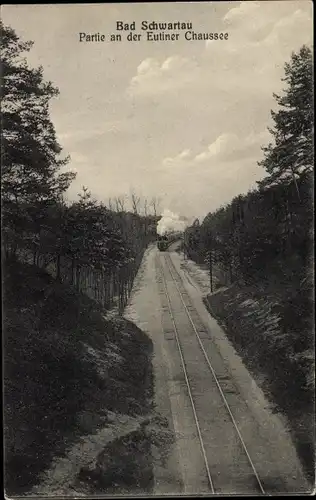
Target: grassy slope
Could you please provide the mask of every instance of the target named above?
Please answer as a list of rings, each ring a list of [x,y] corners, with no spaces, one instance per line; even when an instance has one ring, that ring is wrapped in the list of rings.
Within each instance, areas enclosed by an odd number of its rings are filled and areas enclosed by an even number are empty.
[[[5,407],[5,443],[6,491],[9,496],[26,493],[38,480],[38,475],[47,468],[54,456],[62,456],[70,445],[83,435],[92,433],[106,423],[106,410],[133,415],[146,415],[151,408],[152,386],[151,356],[152,348],[150,339],[132,323],[122,319],[105,320],[102,310],[95,302],[65,286],[56,282],[46,273],[33,266],[13,262],[6,264],[3,274],[4,347],[5,351],[4,369],[5,373],[4,403]]]
[[[312,482],[314,475],[314,428],[313,417],[314,413],[313,390],[313,322],[311,292],[311,285],[303,287],[299,284],[271,282],[240,288],[236,285],[206,298],[206,305],[223,326],[229,338],[247,366],[277,409],[286,415],[293,438],[305,469]]]

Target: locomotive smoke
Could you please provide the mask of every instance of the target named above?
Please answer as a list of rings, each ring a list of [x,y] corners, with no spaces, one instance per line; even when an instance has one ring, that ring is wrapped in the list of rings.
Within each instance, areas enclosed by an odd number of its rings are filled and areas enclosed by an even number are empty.
[[[162,216],[157,225],[157,232],[160,236],[168,234],[174,232],[183,232],[188,225],[189,225],[189,221],[187,219],[176,214],[167,209],[165,209],[162,214]]]

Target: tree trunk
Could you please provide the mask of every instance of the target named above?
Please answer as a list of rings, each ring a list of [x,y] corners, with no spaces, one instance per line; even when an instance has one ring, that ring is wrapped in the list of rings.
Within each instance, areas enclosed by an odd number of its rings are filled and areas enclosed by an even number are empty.
[[[56,258],[56,278],[58,281],[62,281],[60,279],[60,255],[58,254]]]
[[[232,265],[231,258],[229,261],[229,266],[230,280],[231,285],[233,282],[233,278]]]
[[[72,259],[71,264],[71,285],[75,286],[75,263],[74,259]]]
[[[78,264],[76,267],[76,288],[79,293],[80,290],[80,267]]]
[[[297,181],[295,175],[293,167],[291,165],[291,171],[293,180],[296,190],[299,201],[300,202],[301,202],[301,198],[299,189]]]

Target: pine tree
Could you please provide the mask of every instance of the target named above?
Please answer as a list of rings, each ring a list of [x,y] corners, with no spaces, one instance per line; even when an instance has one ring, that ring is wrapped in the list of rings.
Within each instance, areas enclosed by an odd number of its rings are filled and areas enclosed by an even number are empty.
[[[310,48],[304,46],[296,53],[292,53],[291,61],[285,64],[285,77],[281,80],[288,84],[283,96],[273,94],[280,109],[271,112],[274,123],[274,128],[269,130],[273,137],[274,141],[263,147],[264,159],[257,164],[263,167],[269,175],[258,184],[262,188],[275,184],[287,184],[292,181],[296,182],[304,174],[313,170],[313,92],[312,53]],[[296,183],[297,190],[299,195],[298,187]]]
[[[6,233],[17,234],[31,222],[36,223],[29,208],[37,206],[38,211],[54,200],[58,200],[63,192],[67,189],[75,175],[71,172],[60,173],[60,169],[68,163],[68,158],[61,158],[62,149],[58,143],[54,127],[49,116],[49,108],[50,100],[58,95],[59,91],[49,82],[45,82],[43,78],[43,68],[30,68],[23,54],[31,49],[33,42],[21,42],[13,29],[0,23],[1,39],[1,59],[2,75],[1,96],[2,100],[1,109],[1,128],[2,150],[1,156],[2,174],[2,201],[4,226]]]

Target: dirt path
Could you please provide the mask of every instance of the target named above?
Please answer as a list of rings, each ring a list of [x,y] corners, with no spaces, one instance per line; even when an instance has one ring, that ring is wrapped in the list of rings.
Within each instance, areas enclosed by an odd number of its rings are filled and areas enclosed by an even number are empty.
[[[107,444],[111,442],[116,438],[121,437],[128,434],[139,427],[141,419],[137,418],[132,418],[125,415],[119,415],[115,413],[107,412],[107,421],[112,415],[113,419],[113,424],[108,424],[97,433],[84,436],[68,450],[65,456],[55,458],[47,471],[42,476],[40,483],[31,490],[31,496],[38,496],[43,497],[47,496],[68,497],[82,497],[91,495],[91,490],[82,482],[78,481],[78,475],[81,469],[92,467],[95,463],[99,455]]]
[[[163,340],[161,320],[161,311],[159,305],[159,293],[156,278],[156,272],[155,261],[157,250],[155,246],[151,246],[145,253],[143,261],[134,284],[133,292],[128,305],[125,311],[125,317],[133,322],[150,336],[154,344],[153,363],[154,372],[155,402],[155,410],[167,419],[170,431],[175,435],[174,417],[173,417],[170,398],[169,376],[170,370],[170,360]],[[165,450],[161,450],[159,457],[156,457],[154,468],[155,481],[154,494],[180,493],[183,489],[183,479],[180,471],[178,467],[178,451],[175,443],[172,445],[168,444]],[[161,454],[165,459],[161,460]],[[164,447],[163,442],[160,447]]]

